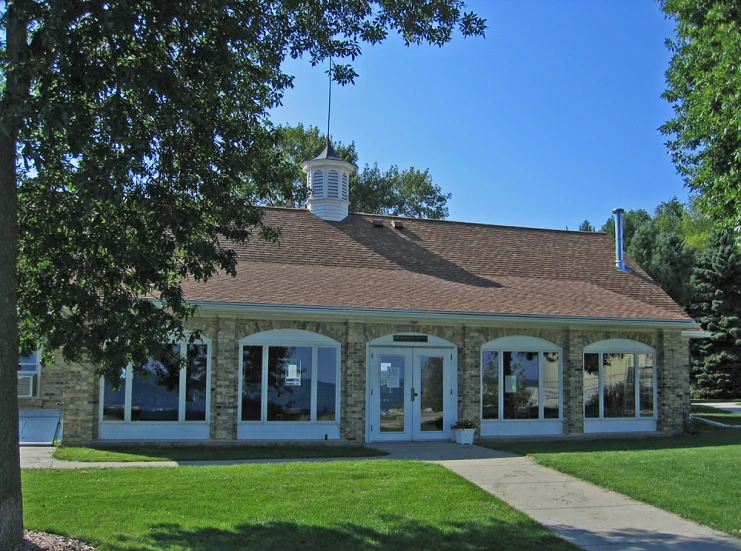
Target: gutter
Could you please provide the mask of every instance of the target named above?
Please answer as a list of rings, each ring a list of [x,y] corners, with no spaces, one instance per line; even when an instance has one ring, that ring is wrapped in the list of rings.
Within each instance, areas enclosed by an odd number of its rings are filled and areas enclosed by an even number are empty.
[[[334,319],[338,317],[361,320],[392,320],[407,323],[431,322],[478,323],[511,323],[556,325],[575,324],[611,326],[641,326],[683,329],[682,335],[692,338],[704,338],[705,334],[697,323],[691,320],[681,320],[642,318],[609,318],[565,316],[527,315],[408,310],[289,305],[270,305],[251,303],[202,301],[186,301],[205,312],[244,313],[263,315],[294,316],[299,315],[325,319]]]

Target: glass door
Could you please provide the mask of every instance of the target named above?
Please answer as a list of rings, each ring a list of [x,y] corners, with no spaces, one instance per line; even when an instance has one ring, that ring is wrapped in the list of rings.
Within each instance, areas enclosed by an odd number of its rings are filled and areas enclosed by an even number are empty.
[[[444,437],[445,427],[444,419],[445,407],[445,351],[419,349],[414,351],[413,357],[414,367],[414,385],[412,393],[413,417],[413,440]]]
[[[456,398],[452,393],[451,378],[452,354],[450,350],[440,349],[385,348],[373,350],[371,354],[370,405],[370,441],[399,441],[445,439],[449,433],[449,421],[446,417],[452,417],[456,406]]]

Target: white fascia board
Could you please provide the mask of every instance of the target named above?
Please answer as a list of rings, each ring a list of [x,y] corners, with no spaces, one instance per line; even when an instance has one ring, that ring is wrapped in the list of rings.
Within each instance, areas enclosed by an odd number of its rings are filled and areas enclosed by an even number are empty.
[[[690,332],[699,331],[699,324],[693,321],[687,321],[664,319],[646,319],[604,318],[564,316],[498,314],[403,310],[289,305],[272,305],[230,302],[188,301],[189,304],[196,306],[203,312],[248,314],[287,317],[305,316],[321,320],[334,320],[338,318],[361,321],[393,321],[405,323],[419,323],[423,322],[436,323],[515,324],[536,325],[581,325],[658,327],[684,330]]]
[[[682,330],[682,336],[692,339],[707,338],[712,337],[712,333],[707,331],[702,330],[699,328],[694,329]]]

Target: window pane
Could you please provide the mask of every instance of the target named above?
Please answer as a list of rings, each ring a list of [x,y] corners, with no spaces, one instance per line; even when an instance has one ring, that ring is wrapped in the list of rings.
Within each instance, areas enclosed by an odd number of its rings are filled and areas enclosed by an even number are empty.
[[[270,346],[268,356],[268,421],[310,421],[311,405],[312,347],[278,347]]]
[[[640,417],[652,417],[654,413],[654,383],[653,354],[638,354],[639,370],[639,381],[640,387],[639,391],[640,405]]]
[[[338,361],[336,348],[318,348],[317,385],[317,411],[316,415],[317,421],[336,421],[336,405],[337,371]]]
[[[404,432],[405,424],[405,356],[380,356],[380,432]]]
[[[559,353],[555,352],[545,352],[543,355],[544,364],[543,365],[543,381],[544,385],[543,392],[543,402],[544,418],[559,418]]]
[[[208,345],[204,344],[189,344],[187,348],[185,413],[185,421],[206,421],[207,371]]]
[[[20,356],[18,362],[18,371],[31,372],[36,373],[38,365],[37,362],[36,355],[30,355],[28,356]]]
[[[261,346],[244,346],[242,350],[242,364],[243,368],[241,421],[261,421],[262,391],[263,349]]]
[[[499,408],[498,404],[499,396],[499,351],[484,351],[482,354],[482,419],[499,419]]]
[[[148,363],[140,373],[133,372],[132,377],[131,421],[177,421],[179,413],[179,398],[180,364],[174,359],[180,352],[180,345],[172,345],[170,349],[171,357],[164,357],[157,360],[150,359]]]
[[[538,368],[538,352],[503,352],[504,393],[503,398],[504,419],[539,419],[538,396],[538,383],[539,379]]]
[[[441,356],[419,356],[421,387],[419,391],[421,403],[421,414],[420,425],[421,431],[443,431],[443,403],[444,399],[443,384],[443,368],[444,358]]]
[[[635,417],[635,385],[634,354],[603,354],[604,418],[627,417]]]
[[[118,380],[118,389],[114,390],[112,384],[106,379],[104,383],[103,416],[104,421],[125,421],[125,393],[126,369],[121,369],[120,376]]]
[[[599,354],[588,353],[584,355],[584,376],[583,380],[584,404],[584,414],[585,418],[600,418],[599,399]]]

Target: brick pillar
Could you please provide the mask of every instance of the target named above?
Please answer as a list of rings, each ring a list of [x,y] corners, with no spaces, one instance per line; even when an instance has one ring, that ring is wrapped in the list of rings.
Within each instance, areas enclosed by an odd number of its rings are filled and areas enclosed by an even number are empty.
[[[366,391],[367,387],[366,374],[366,340],[362,324],[347,322],[346,342],[342,343],[341,376],[342,387],[340,419],[340,433],[341,437],[350,441],[365,442],[366,414]]]
[[[463,346],[459,348],[458,369],[458,418],[472,418],[480,428],[481,407],[481,348],[485,341],[484,336],[476,329],[469,327],[464,327],[463,336]]]
[[[681,330],[661,330],[658,341],[656,364],[657,368],[658,426],[659,431],[675,434],[681,434],[684,429],[684,417],[689,413],[690,403],[689,380],[689,343],[687,338],[681,336]]]
[[[64,366],[66,382],[63,393],[63,441],[66,446],[81,446],[88,445],[97,438],[97,431],[99,400],[99,387],[97,383],[98,379],[94,367],[88,364],[71,363]]]
[[[211,383],[212,387],[211,404],[210,438],[218,440],[235,440],[237,436],[238,406],[240,398],[238,394],[239,376],[238,342],[240,337],[236,336],[235,319],[219,317],[216,321],[216,334],[213,340]]]
[[[583,351],[585,343],[585,336],[583,332],[572,328],[568,328],[563,361],[563,410],[564,434],[579,434],[584,432],[583,397]]]

